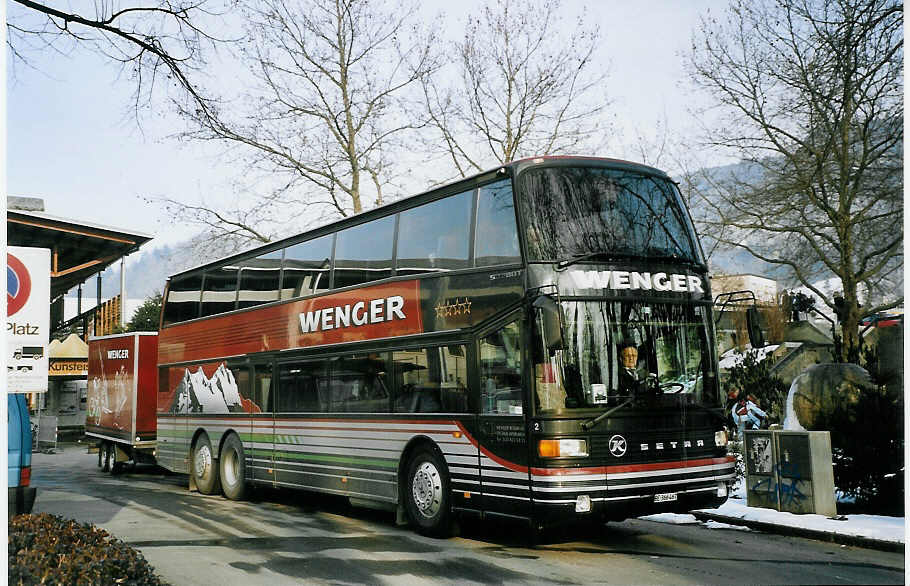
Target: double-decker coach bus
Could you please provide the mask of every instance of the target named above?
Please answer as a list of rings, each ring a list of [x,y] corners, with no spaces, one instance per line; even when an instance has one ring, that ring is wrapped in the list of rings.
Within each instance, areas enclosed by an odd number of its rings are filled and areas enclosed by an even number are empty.
[[[456,513],[527,520],[534,530],[561,521],[616,520],[648,513],[719,506],[725,499],[735,465],[726,452],[707,267],[687,210],[674,183],[661,170],[611,159],[544,157],[524,160],[170,277],[166,288],[159,342],[158,459],[169,470],[187,474],[200,492],[241,500],[250,484],[295,488],[347,496],[353,501],[393,507],[423,534],[446,534]]]

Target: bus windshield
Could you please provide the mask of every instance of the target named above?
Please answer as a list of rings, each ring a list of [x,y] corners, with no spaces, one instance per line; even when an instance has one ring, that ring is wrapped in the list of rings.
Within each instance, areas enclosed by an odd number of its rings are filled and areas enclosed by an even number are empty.
[[[596,253],[634,255],[656,258],[675,258],[701,262],[674,186],[669,180],[632,171],[591,167],[554,167],[531,169],[521,174],[519,182],[530,261],[564,261]]]
[[[536,309],[533,347],[536,385],[536,405],[539,412],[600,408],[616,405],[629,398],[651,398],[667,404],[696,404],[707,407],[719,407],[715,368],[709,343],[710,314],[705,307],[683,304],[666,304],[626,301],[593,300],[589,301],[562,301],[558,306],[561,312],[561,340],[553,341],[553,328],[546,328],[544,310]]]

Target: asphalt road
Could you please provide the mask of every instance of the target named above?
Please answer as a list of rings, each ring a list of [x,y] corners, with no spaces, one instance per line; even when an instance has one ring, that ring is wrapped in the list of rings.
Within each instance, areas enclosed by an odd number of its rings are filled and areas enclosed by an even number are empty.
[[[47,512],[97,525],[141,551],[163,579],[174,585],[331,583],[336,584],[554,583],[561,584],[899,584],[904,582],[904,555],[736,529],[711,529],[703,524],[677,525],[633,520],[578,532],[551,534],[544,545],[530,547],[523,527],[509,524],[467,525],[458,537],[446,540],[425,538],[395,524],[393,513],[352,508],[342,499],[292,491],[257,491],[247,503],[188,492],[186,478],[146,466],[114,477],[97,469],[97,456],[81,446],[71,446],[56,454],[34,454],[32,483],[39,488],[34,512]]]

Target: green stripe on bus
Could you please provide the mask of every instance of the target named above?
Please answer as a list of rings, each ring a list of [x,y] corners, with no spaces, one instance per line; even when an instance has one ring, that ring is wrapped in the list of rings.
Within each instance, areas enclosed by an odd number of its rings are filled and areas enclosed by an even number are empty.
[[[303,461],[341,463],[371,467],[388,468],[393,469],[398,467],[398,460],[388,460],[362,457],[306,453],[302,453],[266,450],[258,449],[253,449],[251,452],[253,456],[267,457],[271,457],[273,454],[282,458]]]

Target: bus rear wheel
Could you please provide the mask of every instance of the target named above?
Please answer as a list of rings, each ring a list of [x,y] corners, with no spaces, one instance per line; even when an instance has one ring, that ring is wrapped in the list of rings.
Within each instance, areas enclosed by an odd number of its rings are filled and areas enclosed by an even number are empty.
[[[245,465],[242,442],[237,435],[232,433],[228,436],[223,445],[219,460],[220,476],[222,491],[229,500],[243,500],[246,494]]]
[[[423,447],[418,450],[409,461],[406,480],[405,508],[412,524],[419,533],[430,536],[447,537],[451,534],[451,510],[448,471],[443,461],[431,448]]]
[[[218,470],[214,459],[210,441],[206,434],[202,434],[197,439],[193,445],[192,472],[196,486],[200,493],[207,495],[211,495],[217,493],[220,489]]]

